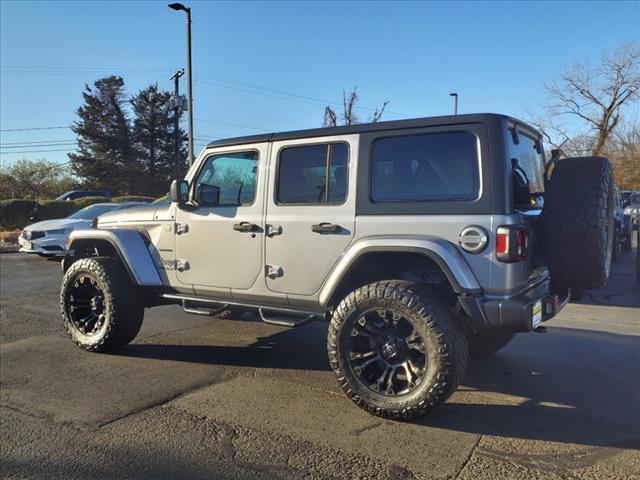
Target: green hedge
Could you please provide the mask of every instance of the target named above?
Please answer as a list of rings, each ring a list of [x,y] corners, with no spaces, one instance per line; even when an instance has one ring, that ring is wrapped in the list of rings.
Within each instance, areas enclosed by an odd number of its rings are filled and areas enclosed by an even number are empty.
[[[88,196],[86,197],[82,197],[67,203],[72,203],[76,205],[80,209],[84,208],[93,204],[100,203],[111,203],[107,198],[99,196]]]
[[[16,199],[4,200],[0,202],[0,230],[14,230],[21,229],[28,225],[37,221],[52,219],[64,218],[81,209],[96,203],[110,203],[105,197],[91,196],[80,198],[74,201],[66,201],[46,200],[39,202],[32,200],[24,200]],[[119,196],[112,199],[113,202],[118,203],[134,201],[147,202],[155,201],[155,197],[137,196]]]
[[[35,218],[36,221],[65,218],[72,214],[81,208],[75,202],[69,201],[45,200],[40,202],[36,209]]]
[[[0,201],[0,230],[15,230],[24,228],[27,225],[33,221],[29,219],[34,215],[34,212],[37,202],[33,200],[28,200],[11,199]]]
[[[134,202],[151,202],[155,200],[155,197],[140,196],[130,195],[125,195],[121,196],[117,196],[112,198],[113,203]]]

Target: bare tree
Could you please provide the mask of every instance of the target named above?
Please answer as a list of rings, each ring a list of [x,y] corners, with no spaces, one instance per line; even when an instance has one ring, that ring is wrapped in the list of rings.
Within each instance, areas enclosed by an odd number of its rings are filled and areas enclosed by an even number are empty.
[[[548,108],[549,120],[536,122],[543,132],[549,144],[555,145],[569,141],[571,137],[562,123],[563,115],[578,118],[587,125],[588,133],[582,135],[581,145],[586,138],[590,138],[590,154],[600,156],[620,121],[623,108],[637,100],[640,94],[640,46],[636,43],[630,43],[604,54],[600,66],[592,67],[587,63],[576,63],[558,79],[545,86],[552,100],[551,104]]]
[[[335,127],[337,124],[337,116],[335,112],[330,106],[326,106],[324,112],[323,127]]]
[[[605,147],[604,152],[611,161],[613,168],[615,182],[621,189],[636,190],[640,190],[640,123],[624,123],[620,125],[618,129]]]
[[[348,94],[343,90],[343,111],[341,119],[344,125],[351,125],[360,123],[359,119],[354,111],[358,107],[356,106],[359,99],[357,92],[357,87],[353,87],[355,88]],[[335,111],[331,106],[327,105],[324,110],[323,127],[330,127],[337,126],[338,122],[338,116]],[[372,115],[368,118],[368,123],[374,123],[380,121],[383,114],[389,101],[385,100],[382,106],[374,110]]]

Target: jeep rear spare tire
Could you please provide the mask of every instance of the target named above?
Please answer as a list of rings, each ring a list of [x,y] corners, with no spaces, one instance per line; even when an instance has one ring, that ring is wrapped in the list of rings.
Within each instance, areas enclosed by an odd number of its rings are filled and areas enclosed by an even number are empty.
[[[611,165],[608,159],[601,157],[564,158],[556,162],[545,187],[545,201],[543,213],[544,223],[544,251],[555,288],[600,288],[606,283],[609,275],[614,236],[613,197],[614,192]]]

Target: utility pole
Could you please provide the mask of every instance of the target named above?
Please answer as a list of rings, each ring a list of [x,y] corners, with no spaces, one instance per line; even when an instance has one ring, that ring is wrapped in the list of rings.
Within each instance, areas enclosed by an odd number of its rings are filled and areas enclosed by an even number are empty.
[[[170,80],[174,80],[174,131],[175,153],[175,179],[180,181],[180,147],[181,143],[179,123],[180,115],[180,109],[179,82],[179,78],[184,75],[184,69],[176,71],[170,78]]]
[[[188,127],[189,141],[188,145],[189,149],[189,166],[193,165],[194,151],[193,118],[192,85],[191,45],[191,9],[179,3],[173,3],[168,5],[171,9],[178,11],[184,11],[186,14],[186,25],[187,47],[187,86],[188,120]]]
[[[458,113],[458,93],[454,93],[456,92],[448,94],[453,97],[454,97],[454,115],[457,115]]]

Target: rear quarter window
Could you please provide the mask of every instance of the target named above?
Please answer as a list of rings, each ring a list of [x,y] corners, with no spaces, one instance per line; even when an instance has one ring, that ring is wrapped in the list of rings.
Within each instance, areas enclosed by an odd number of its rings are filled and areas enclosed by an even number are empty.
[[[371,165],[371,201],[376,202],[417,202],[463,200],[473,200],[479,197],[480,183],[478,144],[476,136],[467,132],[448,132],[446,133],[433,133],[376,139],[373,143]]]

